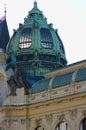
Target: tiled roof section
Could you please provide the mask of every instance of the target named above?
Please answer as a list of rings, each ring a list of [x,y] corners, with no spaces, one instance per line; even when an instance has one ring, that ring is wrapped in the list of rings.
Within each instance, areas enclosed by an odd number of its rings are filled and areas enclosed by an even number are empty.
[[[77,69],[73,71],[68,72],[61,74],[58,75],[54,77],[49,77],[51,78],[44,79],[38,82],[32,86],[32,94],[41,92],[46,90],[50,87],[52,87],[54,89],[60,87],[62,87],[71,83],[72,82],[79,82],[86,81],[86,67],[78,69]]]
[[[49,85],[50,79],[45,79],[47,80],[44,79],[42,80],[41,80],[33,85],[32,88],[31,94],[32,93],[36,93],[41,92],[47,90]]]
[[[1,48],[5,51],[6,51],[6,47],[8,42],[10,38],[7,24],[6,17],[4,15],[4,17],[0,19],[0,48]]]
[[[85,68],[78,70],[78,71],[76,75],[75,82],[79,82],[85,80],[86,80],[86,68]]]
[[[72,79],[72,76],[74,72],[70,72],[70,73],[63,74],[55,77],[53,81],[52,88],[54,88],[64,86],[70,83]]]

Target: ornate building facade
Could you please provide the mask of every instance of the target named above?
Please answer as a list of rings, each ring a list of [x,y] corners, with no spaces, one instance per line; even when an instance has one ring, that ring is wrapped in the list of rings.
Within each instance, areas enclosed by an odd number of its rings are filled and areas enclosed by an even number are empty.
[[[68,65],[67,64],[65,49],[56,29],[54,29],[52,24],[48,24],[47,21],[42,12],[38,8],[36,0],[32,9],[24,20],[24,24],[19,24],[19,29],[15,30],[13,35],[6,46],[6,49],[3,51],[1,48],[0,55],[0,94],[1,98],[0,117],[0,129],[3,130],[20,130],[18,129],[25,130],[86,130],[86,60],[75,63]]]

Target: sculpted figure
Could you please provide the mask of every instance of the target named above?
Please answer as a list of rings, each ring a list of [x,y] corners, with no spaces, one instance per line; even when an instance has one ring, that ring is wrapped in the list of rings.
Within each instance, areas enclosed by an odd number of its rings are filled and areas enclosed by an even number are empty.
[[[19,67],[20,66],[15,66],[14,71],[14,76],[11,76],[9,80],[8,79],[8,83],[10,87],[10,95],[16,95],[16,89],[19,88],[20,88],[24,87],[25,93],[25,94],[29,94],[29,89],[31,88],[31,84],[30,86],[29,82],[26,81],[25,76],[25,75]]]

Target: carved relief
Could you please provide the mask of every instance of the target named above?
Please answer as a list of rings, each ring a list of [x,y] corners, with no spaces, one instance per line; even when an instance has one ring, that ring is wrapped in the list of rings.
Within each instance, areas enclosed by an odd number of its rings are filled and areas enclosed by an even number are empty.
[[[46,119],[47,123],[50,123],[48,124],[52,123],[53,119],[53,114],[49,114],[51,115],[46,115]]]
[[[65,116],[63,113],[62,114],[57,116],[57,119],[60,121],[64,120]]]
[[[29,83],[29,81],[28,83],[26,79],[25,81],[25,76],[21,69],[20,70],[19,66],[15,66],[14,69],[14,76],[11,76],[9,80],[8,79],[8,84],[10,88],[10,95],[16,96],[16,89],[19,88],[24,87],[25,93],[25,94],[29,94],[29,91],[31,87]]]
[[[86,116],[86,110],[83,110],[82,113],[83,116]]]
[[[73,119],[75,119],[77,116],[77,109],[72,109],[74,110],[70,110],[69,113],[70,117]]]
[[[42,119],[40,118],[38,119],[36,119],[35,122],[37,126],[41,124],[42,123]]]
[[[13,119],[12,122],[12,124],[16,126],[17,124],[18,126],[18,119]]]
[[[7,81],[10,88],[10,95],[15,96],[16,96],[16,83],[13,76],[12,75],[8,81]]]
[[[7,119],[5,125],[6,123],[6,128],[9,128],[10,126],[10,121],[8,120]]]
[[[6,128],[10,128],[10,127],[12,123],[13,122],[9,119],[5,121],[6,127]]]

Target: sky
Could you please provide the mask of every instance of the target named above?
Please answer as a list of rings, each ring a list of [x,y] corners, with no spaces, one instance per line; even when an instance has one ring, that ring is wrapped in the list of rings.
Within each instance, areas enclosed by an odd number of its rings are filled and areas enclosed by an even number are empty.
[[[38,4],[38,8],[42,11],[43,11],[44,16],[47,18],[47,22],[49,23],[53,23],[53,25],[54,29],[58,29],[58,33],[62,41],[65,48],[66,56],[68,63],[69,64],[70,64],[81,61],[86,59],[86,0],[36,0]],[[19,27],[19,23],[23,23],[24,22],[24,18],[28,15],[28,13],[33,7],[34,0],[0,0],[0,16],[1,18],[4,14],[5,6],[6,4],[6,11],[7,9],[6,17],[10,35],[11,37],[13,33],[13,29],[17,29]]]

